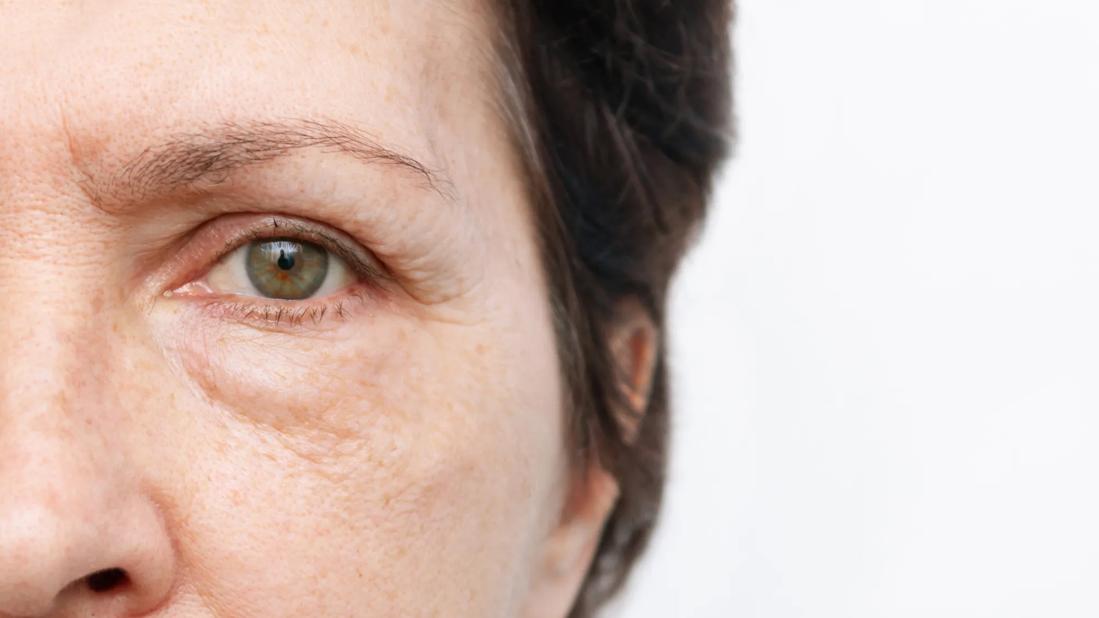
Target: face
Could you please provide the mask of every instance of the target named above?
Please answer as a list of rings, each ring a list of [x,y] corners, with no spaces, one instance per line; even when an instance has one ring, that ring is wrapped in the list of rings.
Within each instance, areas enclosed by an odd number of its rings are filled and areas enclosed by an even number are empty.
[[[497,100],[493,15],[475,2],[8,2],[0,6],[0,343],[0,616],[465,616],[564,615],[579,584],[607,507],[574,507],[575,486],[563,434],[562,389],[532,217]]]

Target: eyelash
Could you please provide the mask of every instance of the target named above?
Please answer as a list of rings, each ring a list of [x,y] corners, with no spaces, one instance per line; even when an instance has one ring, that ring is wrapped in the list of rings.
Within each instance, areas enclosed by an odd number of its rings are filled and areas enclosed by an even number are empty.
[[[269,301],[230,301],[210,299],[204,303],[205,310],[216,317],[225,318],[256,325],[277,327],[284,326],[296,327],[309,326],[321,326],[327,320],[346,320],[352,311],[348,307],[349,301],[361,302],[365,303],[369,299],[362,290],[350,290],[341,294],[344,298],[295,301],[283,301],[279,304]],[[311,303],[306,306],[296,306],[304,303]]]
[[[262,328],[320,327],[327,321],[345,321],[351,314],[354,304],[365,305],[384,289],[384,284],[393,279],[375,257],[364,249],[346,246],[356,241],[338,239],[336,234],[327,233],[321,224],[283,216],[263,216],[263,222],[232,231],[215,258],[204,262],[205,266],[193,270],[183,278],[184,282],[163,293],[166,298],[187,298],[197,302],[205,313],[218,319],[229,319]],[[197,294],[180,290],[205,278],[211,269],[237,249],[251,242],[278,238],[291,238],[314,243],[344,261],[357,281],[337,293],[321,297],[293,301],[213,293]]]

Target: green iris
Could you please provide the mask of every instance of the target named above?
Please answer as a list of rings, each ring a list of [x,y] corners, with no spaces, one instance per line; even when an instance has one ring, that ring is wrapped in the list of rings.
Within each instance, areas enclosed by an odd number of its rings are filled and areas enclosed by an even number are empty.
[[[247,249],[245,269],[251,282],[258,292],[264,296],[277,299],[298,300],[309,298],[324,284],[328,271],[328,251],[316,245],[292,239],[274,239],[252,242]]]

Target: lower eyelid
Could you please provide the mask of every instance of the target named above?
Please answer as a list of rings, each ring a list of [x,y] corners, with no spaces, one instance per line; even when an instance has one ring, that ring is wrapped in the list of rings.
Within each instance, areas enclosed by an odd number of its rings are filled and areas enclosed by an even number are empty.
[[[204,298],[195,304],[195,309],[208,318],[223,322],[235,322],[263,331],[283,333],[290,331],[314,331],[321,332],[337,328],[356,316],[372,299],[369,289],[360,285],[352,288],[343,293],[325,298],[299,301],[280,301],[256,297],[217,296]]]

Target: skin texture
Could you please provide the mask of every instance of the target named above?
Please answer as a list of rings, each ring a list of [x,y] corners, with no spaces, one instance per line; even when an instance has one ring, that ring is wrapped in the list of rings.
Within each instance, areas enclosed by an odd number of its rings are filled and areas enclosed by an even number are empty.
[[[536,241],[516,162],[494,99],[491,18],[479,4],[458,2],[176,2],[0,2],[0,445],[0,616],[564,616],[572,602],[615,494],[614,483],[598,470],[573,471],[563,436],[562,388]],[[295,305],[217,292],[201,285],[236,234],[274,228],[321,230],[366,256],[376,270],[336,294]],[[153,183],[141,162],[158,159],[170,173],[186,161],[164,159],[174,145],[252,139],[266,130],[304,143],[267,145],[266,160]],[[97,593],[86,576],[110,567],[125,570],[125,581]],[[387,153],[348,152],[348,134]]]

